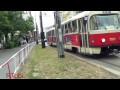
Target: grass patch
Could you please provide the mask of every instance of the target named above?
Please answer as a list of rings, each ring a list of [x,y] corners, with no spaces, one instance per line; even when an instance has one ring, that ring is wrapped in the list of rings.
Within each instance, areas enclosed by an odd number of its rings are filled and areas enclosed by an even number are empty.
[[[55,49],[48,47],[42,49],[40,45],[36,45],[31,52],[28,57],[25,61],[25,65],[23,66],[21,66],[20,70],[17,72],[23,74],[24,78],[27,79],[112,79],[116,78],[115,76],[108,72],[100,68],[95,66],[79,60],[78,59],[67,54],[65,54],[65,58],[58,58],[57,55],[57,51]]]

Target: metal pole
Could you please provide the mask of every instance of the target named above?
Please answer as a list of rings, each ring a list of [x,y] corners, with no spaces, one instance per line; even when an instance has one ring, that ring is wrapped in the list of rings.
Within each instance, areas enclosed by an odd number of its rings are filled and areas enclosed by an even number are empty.
[[[59,45],[58,41],[59,43],[58,37],[58,33],[57,26],[57,22],[56,11],[54,12],[54,16],[55,24],[54,22],[55,27],[56,37],[57,41],[56,39],[57,46],[58,56],[58,59],[60,57],[59,50]]]
[[[38,27],[36,22],[36,44],[38,44]]]
[[[58,57],[59,58],[64,58],[65,57],[64,53],[63,42],[64,41],[63,38],[63,33],[61,27],[61,22],[60,11],[55,11],[54,18],[55,16],[55,27],[56,33],[57,43]]]
[[[41,40],[42,48],[45,48],[45,42],[44,41],[45,37],[43,29],[42,18],[42,11],[40,11],[40,25],[41,29],[41,33],[40,37],[41,35]]]
[[[35,34],[36,40],[36,44],[38,44],[38,28],[36,20],[36,13],[35,15],[35,19],[36,31],[36,36]]]

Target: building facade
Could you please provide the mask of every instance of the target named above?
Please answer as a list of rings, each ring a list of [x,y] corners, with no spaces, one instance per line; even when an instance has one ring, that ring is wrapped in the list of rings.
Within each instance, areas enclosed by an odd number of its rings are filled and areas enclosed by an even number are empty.
[[[62,22],[70,18],[75,15],[78,15],[76,14],[83,12],[81,11],[61,11],[61,20]]]

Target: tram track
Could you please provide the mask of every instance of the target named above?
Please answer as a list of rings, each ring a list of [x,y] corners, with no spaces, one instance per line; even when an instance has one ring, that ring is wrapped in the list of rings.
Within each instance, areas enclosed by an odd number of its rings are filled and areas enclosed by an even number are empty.
[[[97,57],[98,58],[87,55],[83,55],[78,53],[74,53],[69,50],[64,52],[68,53],[73,54],[73,55],[84,58],[85,60],[87,57],[87,60],[97,60],[97,59],[101,62],[103,62],[117,67],[120,67],[120,65],[112,64],[114,63],[107,62],[103,60],[99,60],[99,58],[103,57],[101,58],[104,59],[104,57],[106,58],[106,56],[101,56]],[[55,47],[50,47],[53,48],[55,49]],[[109,58],[109,54],[107,57]],[[117,55],[116,57],[118,57]],[[120,58],[120,57],[119,56],[119,58]]]
[[[67,52],[68,53],[74,54],[75,56],[81,57],[82,56],[82,58],[86,59],[87,60],[95,61],[95,60],[101,62],[117,67],[120,67],[120,64],[119,65],[112,63],[107,60],[107,61],[103,60],[103,59],[106,59],[106,56],[103,56],[103,57],[102,56],[101,57],[95,58],[91,56],[84,56],[84,55],[80,55],[79,53],[77,53],[76,54],[72,52]],[[101,58],[102,57],[102,60],[99,60],[99,58]],[[109,58],[109,56],[107,56]],[[87,58],[87,59],[86,58]],[[120,61],[120,60],[119,61]]]
[[[91,56],[83,56],[85,60],[85,58],[87,58],[87,60],[91,60],[92,59],[92,60],[96,60],[100,62],[101,62],[112,65],[117,67],[120,67],[120,65],[114,64],[110,62],[108,60],[106,61],[102,59],[106,59],[106,57],[109,59],[111,56],[109,55],[108,56],[99,56],[100,57],[95,58]],[[79,57],[83,55],[80,55],[78,52],[77,54],[73,53],[73,52],[67,52],[75,55]],[[101,58],[102,60],[99,60]],[[114,57],[114,56],[113,56]],[[101,57],[102,57],[102,58]],[[119,61],[120,61],[120,60]]]
[[[114,72],[115,75],[117,73],[118,76],[120,76],[120,56],[111,55],[105,56],[99,56],[96,58],[92,56],[80,54],[78,53],[74,53],[70,51],[66,51],[64,52],[74,56],[75,57],[76,57],[81,60],[87,62],[96,64],[101,67],[104,67],[104,69],[109,68],[109,70],[106,71],[109,71],[110,69],[110,73],[111,71]],[[50,47],[56,49],[57,50],[55,47]],[[115,65],[114,61],[117,62]]]
[[[120,65],[118,65],[111,63],[103,61],[100,61],[111,65],[118,67],[120,67]]]

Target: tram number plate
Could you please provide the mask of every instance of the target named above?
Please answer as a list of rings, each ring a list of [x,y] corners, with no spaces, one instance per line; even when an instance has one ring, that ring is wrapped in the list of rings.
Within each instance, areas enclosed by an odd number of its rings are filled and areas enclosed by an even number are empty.
[[[115,41],[117,39],[115,38],[110,38],[110,41]]]

